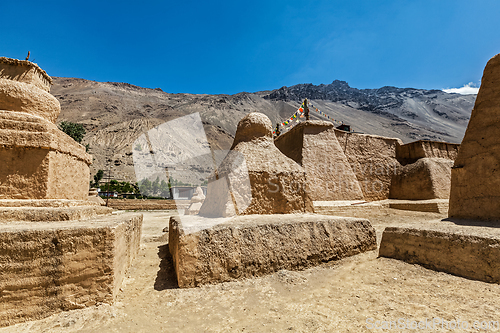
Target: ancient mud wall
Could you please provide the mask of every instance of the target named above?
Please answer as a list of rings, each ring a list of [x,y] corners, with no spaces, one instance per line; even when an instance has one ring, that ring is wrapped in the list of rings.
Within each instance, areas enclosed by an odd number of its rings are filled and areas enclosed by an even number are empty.
[[[396,155],[399,162],[404,165],[416,162],[418,159],[425,158],[442,158],[452,160],[456,159],[460,145],[451,143],[422,140],[420,140],[406,144],[398,144],[396,147]]]
[[[372,201],[388,199],[391,185],[391,180],[397,169],[400,165],[396,157],[396,150],[398,146],[402,144],[402,140],[395,138],[390,138],[373,135],[346,132],[335,129],[335,133],[342,148],[360,184],[365,200]]]
[[[131,214],[92,220],[93,227],[89,227],[88,222],[33,222],[21,225],[10,224],[3,227],[0,233],[0,263],[2,263],[2,278],[0,282],[2,293],[0,300],[0,326],[11,325],[18,322],[43,318],[51,314],[65,310],[77,309],[103,302],[112,303],[122,282],[125,270],[129,267],[139,248],[142,220],[142,215]]]
[[[281,135],[275,140],[275,144],[281,151],[285,155],[293,159],[304,167],[306,174],[306,184],[308,193],[313,201],[348,200],[363,200],[363,193],[357,178],[350,165],[337,138],[335,130],[332,123],[324,121],[309,121],[298,124],[290,131]]]
[[[390,194],[390,198],[404,200],[449,199],[451,178],[451,168],[453,165],[453,160],[442,158],[422,158],[413,163],[405,165],[398,168],[392,179]]]
[[[481,85],[469,123],[451,174],[451,190],[449,216],[459,218],[490,220],[500,220],[500,101],[500,53],[489,60],[484,70]]]

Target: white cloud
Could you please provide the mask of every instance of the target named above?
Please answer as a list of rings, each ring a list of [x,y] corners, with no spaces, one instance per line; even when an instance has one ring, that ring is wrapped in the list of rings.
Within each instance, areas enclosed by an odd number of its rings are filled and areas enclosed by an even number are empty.
[[[469,83],[460,88],[457,88],[443,89],[444,92],[449,93],[454,93],[466,95],[471,94],[477,94],[479,90],[479,87],[475,87],[477,86],[472,82]]]

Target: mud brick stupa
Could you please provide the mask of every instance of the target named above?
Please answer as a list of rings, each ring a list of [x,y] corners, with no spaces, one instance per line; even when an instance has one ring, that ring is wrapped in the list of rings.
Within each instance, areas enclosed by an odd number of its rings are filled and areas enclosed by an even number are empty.
[[[88,195],[89,166],[92,160],[91,156],[85,152],[85,148],[57,128],[54,123],[60,112],[60,105],[56,98],[49,93],[51,78],[33,62],[4,58],[0,58],[0,155],[4,165],[0,173],[0,199],[68,199],[85,200]]]
[[[142,215],[138,214],[111,215],[111,209],[88,200],[89,186],[89,167],[93,157],[85,152],[85,148],[57,128],[55,122],[60,112],[60,103],[49,93],[52,80],[39,66],[32,62],[0,57],[0,157],[2,164],[0,171],[0,288],[2,295],[0,299],[0,327],[23,321],[42,318],[59,311],[80,308],[102,302],[112,303],[125,273],[138,249],[141,231]]]

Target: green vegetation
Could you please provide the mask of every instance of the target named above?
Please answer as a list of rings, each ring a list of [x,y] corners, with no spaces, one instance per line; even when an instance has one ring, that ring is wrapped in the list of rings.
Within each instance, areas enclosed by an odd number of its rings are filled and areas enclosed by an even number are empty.
[[[110,182],[100,186],[102,192],[103,191],[108,192],[129,193],[139,193],[138,189],[133,185],[128,182],[120,182],[116,180],[110,180]]]
[[[144,196],[153,197],[163,197],[161,198],[171,197],[170,192],[171,185],[164,180],[160,180],[158,176],[152,183],[149,179],[144,179],[139,182],[140,193]]]
[[[100,180],[102,180],[104,174],[103,170],[98,170],[98,171],[94,176],[94,181],[93,185],[94,187],[98,187],[99,185]]]
[[[83,138],[86,133],[86,131],[83,125],[75,123],[63,121],[59,125],[60,130],[62,131],[74,139],[76,142],[81,143],[81,142]]]
[[[101,188],[101,192],[117,192],[121,194],[128,193],[127,199],[132,199],[136,198],[141,199],[161,199],[172,198],[171,187],[174,186],[193,186],[193,185],[176,180],[170,177],[168,182],[161,180],[159,176],[153,181],[146,178],[142,180],[137,184],[126,182],[120,182],[116,180],[110,180],[109,183],[98,185],[99,181],[103,178],[104,172],[100,169],[94,177],[94,186]],[[202,186],[206,185],[208,181],[204,181],[201,185]],[[133,195],[129,193],[134,193]]]

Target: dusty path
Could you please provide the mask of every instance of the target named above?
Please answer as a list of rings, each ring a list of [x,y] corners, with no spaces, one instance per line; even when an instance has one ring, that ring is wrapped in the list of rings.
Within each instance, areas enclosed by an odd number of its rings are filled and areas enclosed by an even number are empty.
[[[388,331],[368,329],[376,321],[406,319],[416,321],[435,318],[441,318],[447,321],[466,320],[471,326],[474,321],[500,321],[500,286],[466,279],[385,258],[377,258],[377,250],[337,262],[298,272],[282,271],[260,278],[190,289],[177,289],[171,263],[167,255],[166,237],[162,230],[167,224],[168,217],[172,212],[158,212],[144,212],[143,238],[140,251],[124,282],[123,291],[113,306],[106,305],[56,314],[43,320],[20,324],[0,330],[0,332],[223,332],[344,332]],[[334,215],[368,217],[376,229],[379,240],[383,229],[390,225],[434,223],[444,217],[438,214],[403,211],[383,208],[338,207]],[[445,332],[450,330],[437,325],[432,332]],[[453,331],[484,332],[489,330],[457,330]],[[391,331],[406,331],[397,328]]]

